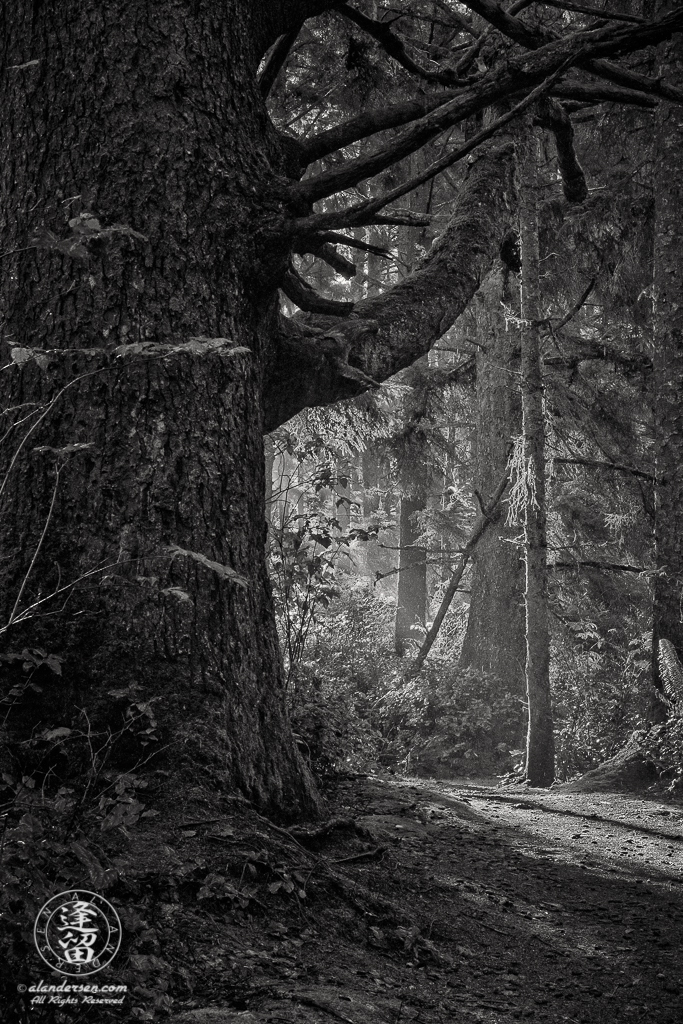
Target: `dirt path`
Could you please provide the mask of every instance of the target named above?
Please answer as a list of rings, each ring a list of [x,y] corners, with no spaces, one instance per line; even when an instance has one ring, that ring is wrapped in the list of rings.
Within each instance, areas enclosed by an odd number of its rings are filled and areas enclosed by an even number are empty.
[[[282,891],[268,896],[261,915],[244,924],[223,965],[223,983],[195,991],[195,1005],[218,1004],[214,1011],[196,1010],[173,1019],[204,1024],[275,1022],[327,1024],[335,1020],[353,1024],[497,1024],[517,1020],[595,1024],[680,1024],[683,1020],[683,808],[615,795],[578,795],[523,789],[501,789],[464,781],[402,780],[375,777],[337,785],[334,794],[334,813],[357,822],[359,830],[341,826],[320,838],[304,884],[307,899],[295,901]]]

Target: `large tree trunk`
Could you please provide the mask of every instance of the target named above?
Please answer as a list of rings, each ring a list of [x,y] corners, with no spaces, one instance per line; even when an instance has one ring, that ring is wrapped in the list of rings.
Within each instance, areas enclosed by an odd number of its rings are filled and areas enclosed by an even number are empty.
[[[663,101],[656,112],[656,144],[654,185],[656,230],[654,256],[654,313],[653,380],[656,461],[655,518],[656,563],[658,570],[654,577],[653,644],[653,666],[656,691],[663,692],[659,668],[659,641],[668,640],[683,660],[683,284],[680,277],[683,264],[683,132],[680,107]],[[683,79],[683,34],[678,34],[662,47],[659,74],[666,83],[680,83]],[[661,722],[666,716],[666,705],[661,699],[654,699],[651,718]],[[672,1],[658,4],[658,14],[669,13],[676,6]]]
[[[506,515],[497,517],[482,537],[474,553],[469,615],[460,661],[461,666],[492,674],[502,680],[510,691],[521,697],[525,694],[525,664],[524,573],[521,549],[516,539],[520,527],[507,525]],[[477,340],[484,347],[478,351],[476,388],[477,408],[475,450],[475,486],[484,499],[491,495],[505,470],[513,440],[521,434],[521,405],[518,382],[519,362],[517,331],[506,329],[502,303],[509,303],[507,271],[501,266],[491,273],[477,295],[474,309],[477,325]]]
[[[531,126],[523,147],[520,170],[522,177],[520,208],[522,255],[522,300],[521,357],[524,499],[526,650],[526,675],[528,710],[528,726],[526,760],[526,778],[534,786],[550,786],[554,780],[554,738],[549,673],[549,647],[545,479],[545,432],[541,351],[539,320],[541,316],[538,228],[538,142],[535,130]]]
[[[152,702],[164,751],[151,764],[170,773],[159,801],[190,802],[201,778],[223,792],[239,788],[267,807],[298,811],[316,808],[315,792],[286,727],[280,664],[265,565],[261,357],[275,311],[272,276],[285,254],[260,237],[270,211],[259,183],[283,162],[255,86],[254,6],[237,3],[188,4],[167,0],[150,19],[148,4],[77,2],[60,5],[19,3],[1,26],[3,75],[1,96],[3,248],[15,252],[4,261],[0,290],[5,314],[3,363],[15,362],[2,372],[2,405],[15,425],[3,441],[0,604],[6,651],[38,646],[63,658],[63,684],[32,695],[8,720],[13,743],[40,726],[75,726],[86,712],[93,730],[120,729],[125,708],[137,699]],[[119,767],[130,768],[142,751],[130,749]]]

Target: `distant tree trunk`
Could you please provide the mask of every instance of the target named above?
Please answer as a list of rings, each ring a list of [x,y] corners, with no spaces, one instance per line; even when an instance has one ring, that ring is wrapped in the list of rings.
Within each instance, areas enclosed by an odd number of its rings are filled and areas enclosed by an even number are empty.
[[[270,435],[265,435],[264,440],[265,468],[265,512],[267,529],[270,530],[272,519],[273,489],[272,480],[275,461],[275,453],[273,441]]]
[[[420,497],[407,497],[403,496],[400,503],[399,540],[400,546],[397,607],[395,622],[395,649],[398,656],[403,657],[407,652],[408,640],[418,640],[420,635],[413,627],[418,623],[423,626],[425,622],[427,596],[426,553],[423,548],[414,547],[420,532],[415,520],[415,514],[424,510],[424,499]]]
[[[656,111],[656,145],[654,183],[655,210],[653,375],[656,466],[655,505],[655,536],[657,573],[654,578],[653,641],[653,673],[656,692],[663,691],[658,658],[660,640],[668,640],[683,661],[683,278],[683,127],[680,107],[662,100]],[[678,34],[662,46],[659,76],[670,84],[683,82],[683,34]],[[655,722],[666,719],[666,704],[656,696],[652,703],[651,716]],[[677,5],[673,0],[658,4],[658,15],[672,12]]]
[[[539,322],[541,314],[538,235],[538,141],[535,129],[530,128],[528,138],[522,143],[520,209],[522,256],[522,293],[521,370],[524,473],[524,529],[525,543],[526,677],[529,721],[527,738],[526,777],[533,786],[550,786],[554,779],[554,739],[549,674],[549,647],[545,486],[545,435],[541,352]]]
[[[490,525],[474,552],[469,616],[460,661],[461,666],[492,674],[504,681],[508,689],[521,697],[525,691],[525,656],[524,571],[521,546],[513,541],[520,528],[507,525],[504,513]],[[475,301],[478,343],[486,347],[478,350],[476,387],[477,405],[475,452],[475,486],[484,499],[490,495],[505,470],[512,441],[521,434],[521,403],[518,381],[519,365],[518,332],[513,329],[506,331],[501,302],[506,299],[508,273],[500,265],[482,286]]]

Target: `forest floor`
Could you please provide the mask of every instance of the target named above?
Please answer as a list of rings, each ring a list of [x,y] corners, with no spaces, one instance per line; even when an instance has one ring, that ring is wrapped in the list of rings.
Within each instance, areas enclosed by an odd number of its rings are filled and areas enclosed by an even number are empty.
[[[172,1024],[475,1024],[498,1024],[519,1020],[597,1024],[679,1024],[683,1019],[683,806],[634,795],[565,793],[518,787],[496,787],[494,779],[438,781],[377,775],[336,783],[328,792],[332,827],[277,828],[245,808],[240,824],[198,826],[191,834],[204,849],[231,850],[228,864],[242,866],[227,915],[225,893],[197,904],[194,918],[184,904],[182,928],[156,926],[165,959],[185,962],[193,991],[175,1001]],[[243,893],[246,909],[238,909],[235,891]],[[217,895],[221,887],[207,877]]]

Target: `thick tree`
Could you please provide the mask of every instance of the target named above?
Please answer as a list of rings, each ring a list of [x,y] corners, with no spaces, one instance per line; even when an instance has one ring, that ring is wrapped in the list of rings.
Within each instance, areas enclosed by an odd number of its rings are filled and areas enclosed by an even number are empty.
[[[653,276],[653,386],[655,433],[655,535],[657,572],[654,578],[653,653],[655,685],[660,692],[665,689],[660,670],[661,662],[660,641],[668,641],[683,661],[683,288],[681,278],[683,251],[683,132],[679,108],[665,101],[657,110],[656,119],[654,184],[656,229]],[[683,34],[677,33],[662,49],[659,71],[664,82],[679,82],[683,73]],[[657,699],[653,705],[653,717],[659,720],[665,717],[665,704]],[[661,3],[662,11],[674,5]]]
[[[37,646],[64,659],[62,682],[44,687],[10,715],[10,748],[39,725],[68,725],[84,712],[93,729],[119,728],[122,692],[154,702],[165,749],[152,765],[162,774],[157,803],[191,801],[204,780],[219,791],[238,787],[268,808],[314,810],[317,799],[286,728],[281,696],[281,672],[264,561],[263,434],[301,409],[357,394],[413,362],[448,328],[473,296],[508,232],[513,191],[511,145],[495,141],[496,122],[404,185],[347,209],[314,209],[314,204],[353,188],[507,95],[516,99],[510,117],[542,93],[641,102],[644,94],[680,99],[679,90],[616,65],[611,59],[666,39],[683,21],[681,11],[652,22],[601,25],[558,36],[539,33],[489,0],[467,2],[510,41],[477,60],[480,47],[437,70],[425,70],[391,29],[343,3],[324,0],[163,0],[152,8],[145,0],[18,2],[0,15],[3,337],[2,408],[4,412],[0,553],[2,634],[9,652]],[[301,140],[275,129],[264,99],[302,22],[333,9],[426,86],[413,100],[364,112]],[[450,220],[421,268],[385,293],[352,305],[319,297],[290,270],[292,253],[310,250],[341,267],[335,231],[383,221],[415,223],[415,215],[384,207],[477,146]],[[287,319],[278,314],[279,285],[311,316]],[[379,141],[356,156],[343,149],[374,134]]]

